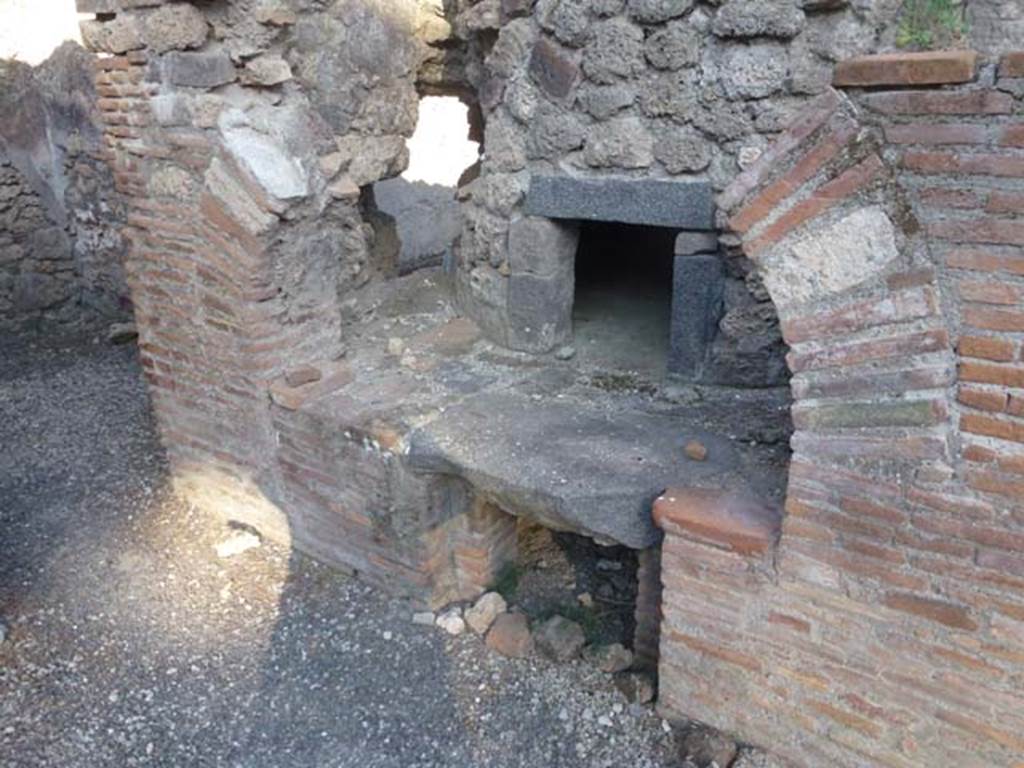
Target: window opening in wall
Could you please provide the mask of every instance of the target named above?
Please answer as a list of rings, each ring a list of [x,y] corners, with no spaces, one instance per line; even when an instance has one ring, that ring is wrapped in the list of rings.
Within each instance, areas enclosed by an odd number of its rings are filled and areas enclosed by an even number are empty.
[[[409,182],[422,182],[427,184],[455,187],[462,173],[479,158],[480,143],[469,139],[470,123],[468,105],[455,96],[425,96],[420,100],[417,127],[408,144],[410,158],[408,167],[401,178]]]
[[[581,361],[591,366],[612,371],[634,373],[653,380],[659,380],[665,372],[670,336],[674,245],[677,229],[602,222],[583,222],[575,260],[575,296],[573,312],[574,343]]]
[[[451,247],[461,230],[461,218],[455,193],[460,177],[479,158],[479,143],[470,139],[470,122],[469,107],[455,96],[426,96],[421,99],[416,130],[408,142],[409,166],[401,176],[374,184],[374,196],[377,209],[392,221],[398,244],[398,271],[403,274],[427,266],[435,266],[451,256]]]

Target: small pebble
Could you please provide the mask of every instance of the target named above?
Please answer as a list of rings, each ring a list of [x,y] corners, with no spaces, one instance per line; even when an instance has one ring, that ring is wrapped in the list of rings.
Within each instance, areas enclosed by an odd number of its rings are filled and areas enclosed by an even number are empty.
[[[461,609],[454,607],[449,609],[437,617],[436,624],[450,635],[455,636],[461,635],[465,630],[466,626],[461,614]]]
[[[684,451],[687,457],[695,461],[704,461],[707,456],[707,448],[700,442],[696,440],[691,440],[685,446]]]

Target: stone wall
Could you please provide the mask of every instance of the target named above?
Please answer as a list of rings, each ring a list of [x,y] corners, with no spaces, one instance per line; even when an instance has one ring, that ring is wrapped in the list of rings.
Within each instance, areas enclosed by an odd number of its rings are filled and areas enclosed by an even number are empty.
[[[534,4],[485,0],[460,13],[455,26],[477,55],[467,70],[484,109],[486,132],[481,177],[469,187],[457,274],[463,306],[497,341],[522,350],[545,351],[569,338],[561,291],[550,289],[551,300],[542,306],[531,305],[525,314],[557,330],[541,337],[522,331],[517,320],[517,283],[529,279],[533,295],[541,292],[536,276],[520,273],[508,233],[525,214],[523,202],[533,177],[556,175],[599,181],[657,179],[680,183],[702,181],[721,191],[743,169],[749,167],[806,101],[828,88],[833,62],[883,46],[899,4],[765,0],[704,3],[691,0],[543,0]],[[755,270],[739,252],[727,252],[722,316],[705,371],[705,381],[745,385],[769,385],[784,382],[783,351],[775,312]]]
[[[978,67],[973,52],[932,55],[874,57],[842,63],[835,76],[845,93],[826,92],[718,199],[729,228],[760,271],[781,317],[794,393],[792,459],[784,515],[753,500],[683,488],[670,490],[654,506],[664,531],[660,709],[666,716],[692,716],[768,747],[802,766],[1011,766],[1024,759],[1024,702],[1020,686],[1024,655],[1024,412],[1020,407],[1024,375],[1024,264],[1021,54]]]
[[[124,246],[119,233],[120,213],[110,170],[104,155],[92,76],[92,57],[74,43],[66,43],[35,68],[15,61],[0,62],[0,186],[4,187],[0,204],[0,328],[19,329],[42,323],[68,325],[123,318],[128,308],[122,265]]]

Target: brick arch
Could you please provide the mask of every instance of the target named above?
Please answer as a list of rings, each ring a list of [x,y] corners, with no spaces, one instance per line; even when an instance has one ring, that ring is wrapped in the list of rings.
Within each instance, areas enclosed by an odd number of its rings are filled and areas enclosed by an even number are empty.
[[[793,454],[783,516],[753,499],[673,488],[655,503],[655,518],[666,533],[662,556],[663,610],[659,692],[662,715],[697,718],[771,749],[800,766],[1016,764],[1024,753],[1024,699],[1011,683],[1024,667],[1024,425],[1020,386],[1024,388],[1024,248],[1020,100],[1009,92],[1024,70],[1012,54],[976,80],[974,54],[913,55],[897,68],[874,57],[839,68],[846,83],[873,86],[871,91],[829,91],[817,100],[718,199],[723,232],[756,263],[778,310],[793,378]],[[941,77],[921,80],[923,65],[938,59]],[[935,86],[908,91],[918,81]]]
[[[739,238],[742,250],[756,264],[778,310],[792,377],[793,455],[783,530],[783,565],[796,568],[804,551],[816,552],[831,531],[858,524],[815,507],[823,499],[840,510],[856,508],[861,516],[871,503],[897,504],[910,485],[931,487],[954,475],[953,427],[955,363],[951,332],[955,310],[943,298],[939,269],[910,196],[892,163],[885,160],[885,129],[870,123],[864,110],[838,91],[830,91],[813,104],[760,160],[719,197],[727,232]],[[824,465],[845,476],[842,484],[822,475]]]

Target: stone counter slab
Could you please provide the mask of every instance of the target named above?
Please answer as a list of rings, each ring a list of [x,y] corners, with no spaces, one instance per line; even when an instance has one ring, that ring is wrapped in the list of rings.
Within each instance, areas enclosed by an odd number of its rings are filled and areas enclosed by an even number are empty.
[[[408,461],[413,470],[451,474],[462,477],[509,512],[535,518],[552,528],[575,531],[605,541],[642,549],[657,542],[659,535],[650,518],[651,503],[665,487],[686,478],[695,483],[743,482],[737,477],[741,462],[733,443],[723,436],[711,434],[683,420],[652,412],[609,409],[574,398],[537,398],[511,391],[483,392],[446,409],[445,416],[410,434]],[[695,438],[708,447],[708,460],[698,463],[686,458],[683,445]]]

